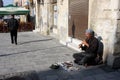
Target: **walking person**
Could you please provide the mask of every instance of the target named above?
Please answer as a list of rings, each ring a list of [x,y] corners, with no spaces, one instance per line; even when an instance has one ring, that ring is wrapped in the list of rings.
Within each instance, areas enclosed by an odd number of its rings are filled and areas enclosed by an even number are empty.
[[[13,44],[15,43],[17,46],[17,32],[19,24],[17,20],[17,19],[14,18],[14,15],[11,15],[11,19],[9,19],[8,23],[8,27],[10,31],[11,41],[12,45]]]

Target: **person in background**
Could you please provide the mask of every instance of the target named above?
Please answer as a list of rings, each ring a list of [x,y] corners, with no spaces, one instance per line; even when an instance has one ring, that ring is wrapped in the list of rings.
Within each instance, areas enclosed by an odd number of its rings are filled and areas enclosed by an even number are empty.
[[[96,56],[97,58],[97,53],[99,45],[99,43],[98,38],[97,40],[94,36],[94,31],[91,29],[87,29],[85,33],[86,39],[81,42],[83,43],[79,44],[79,49],[80,47],[83,51],[84,49],[84,52],[78,53],[73,54],[74,59],[75,58],[74,62],[80,65],[83,65],[87,67],[88,65],[88,63],[91,63],[89,62],[95,60]]]
[[[14,15],[11,15],[11,19],[9,19],[8,23],[8,27],[10,31],[11,41],[12,45],[13,44],[15,43],[17,46],[17,32],[19,24],[17,20],[17,19],[14,18]]]

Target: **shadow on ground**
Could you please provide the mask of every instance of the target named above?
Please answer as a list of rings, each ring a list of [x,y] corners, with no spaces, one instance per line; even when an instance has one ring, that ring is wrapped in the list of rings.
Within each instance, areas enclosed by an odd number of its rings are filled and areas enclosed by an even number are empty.
[[[109,80],[108,77],[111,78],[113,77],[114,79],[111,80],[117,80],[120,75],[117,70],[115,70],[105,65],[102,65],[98,67],[95,66],[87,69],[85,69],[78,71],[72,71],[74,72],[70,71],[70,72],[60,69],[55,70],[49,69],[45,71],[33,71],[25,72],[9,74],[3,76],[3,75],[0,76],[0,80],[101,80],[105,77],[106,80]],[[116,79],[114,78],[115,76],[116,78]]]
[[[28,50],[24,51],[15,53],[5,54],[0,55],[0,57],[4,57],[12,55],[22,54],[26,54],[26,53],[39,51],[52,49],[60,47],[66,47],[64,46],[55,46],[53,47],[41,49],[30,50],[26,51]]]
[[[27,44],[32,43],[44,41],[49,41],[54,39],[44,39],[42,40],[36,40],[23,42],[18,44],[19,45]]]

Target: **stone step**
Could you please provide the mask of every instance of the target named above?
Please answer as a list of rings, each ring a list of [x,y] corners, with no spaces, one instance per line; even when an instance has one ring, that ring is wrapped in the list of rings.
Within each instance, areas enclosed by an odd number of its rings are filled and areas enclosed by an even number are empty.
[[[96,75],[93,71],[93,74],[88,73],[91,75],[86,75],[82,76],[81,74],[73,74],[73,75],[78,76],[81,78],[80,80],[119,80],[120,78],[120,76],[119,71],[109,72],[110,73],[106,72],[102,72],[102,74],[98,69],[98,73]],[[39,73],[38,73],[35,71],[28,71],[30,72],[26,72],[12,73],[4,75],[2,75],[0,76],[0,80],[41,80],[40,78]],[[69,75],[69,78],[67,75],[68,78],[65,79],[63,78],[64,79],[60,78],[61,77],[57,75],[59,74],[54,75],[56,74],[52,75],[49,75],[46,73],[47,74],[41,77],[44,77],[42,80],[62,80],[60,79],[65,80],[79,80],[78,78],[74,77],[72,77],[72,75]],[[58,75],[64,75],[62,73]],[[92,70],[91,71],[92,73]],[[83,77],[80,77],[81,76]]]
[[[68,37],[67,41],[61,41],[59,42],[77,51],[81,52],[82,50],[78,48],[80,46],[78,46],[82,41],[74,38]]]
[[[59,36],[55,33],[50,33],[50,36],[55,38],[58,39],[59,39]]]
[[[77,47],[79,46],[74,43],[68,43],[68,45],[67,46],[77,51],[81,52],[82,50]]]
[[[120,73],[116,71],[116,72],[105,73],[103,74],[96,75],[92,76],[96,79],[94,80],[120,80]]]
[[[37,73],[35,72],[37,71],[31,71],[27,72],[21,72],[11,73],[3,75],[0,75],[0,80],[40,80]]]

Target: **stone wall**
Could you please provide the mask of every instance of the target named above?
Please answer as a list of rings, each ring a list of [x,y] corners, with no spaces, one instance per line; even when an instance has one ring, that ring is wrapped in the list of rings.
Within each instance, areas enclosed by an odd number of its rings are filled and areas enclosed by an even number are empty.
[[[116,35],[115,48],[115,53],[117,56],[120,52],[120,20],[118,20],[117,26]]]
[[[40,17],[40,21],[41,33],[45,35],[49,34],[48,33],[49,26],[48,23],[48,18],[49,14],[48,7],[49,2],[48,1],[50,0],[45,0],[43,5],[41,5],[40,10],[41,14]]]
[[[40,3],[39,5],[38,0],[36,0],[35,3],[35,15],[36,13],[35,18],[36,16],[35,21],[35,28],[34,32],[40,32],[40,25],[39,27],[40,23],[39,24],[40,20]]]
[[[48,35],[49,33],[49,22],[48,24],[49,20],[48,21],[49,14],[49,3],[50,5],[49,1],[51,0],[44,0],[44,3],[37,2],[37,0],[36,1],[36,25],[35,32],[39,32],[44,35]]]
[[[69,5],[69,0],[58,0],[58,5],[57,3],[58,7],[58,27],[59,39],[64,42],[66,42],[66,41],[68,37],[68,18],[69,14],[68,16],[69,7],[68,9]]]
[[[50,32],[50,30],[54,23],[53,22],[54,18],[53,13],[53,7],[52,9],[53,5],[52,7],[53,4],[50,3],[50,0],[44,0],[44,4],[38,4],[37,0],[36,1],[36,24],[35,33],[36,31],[42,33],[40,34],[48,35]],[[57,24],[57,32],[56,30],[57,34],[57,38],[59,38],[59,39],[64,41],[65,42],[66,42],[66,38],[68,38],[68,10],[69,0],[57,0],[57,11],[58,15]]]
[[[118,19],[119,7],[118,9],[119,1],[120,0],[89,0],[89,14],[90,12],[89,17],[89,28],[93,28],[91,29],[95,30],[97,36],[98,36],[102,37],[102,41],[104,45],[104,50],[103,59],[105,63],[106,61],[108,65],[113,66],[114,60],[116,56],[114,56],[117,52],[117,55],[120,54],[119,51],[120,53],[120,49],[118,47],[120,46],[119,41],[118,42],[120,35],[119,30],[119,26],[118,22],[119,23]]]
[[[104,51],[103,58],[104,62],[107,62],[107,64],[113,67],[115,65],[120,66],[118,65],[117,65],[120,59],[119,60],[120,48],[119,50],[120,43],[119,38],[120,40],[120,15],[119,17],[120,11],[120,4],[119,0],[89,0],[89,21],[88,25],[90,29],[91,28],[96,32],[96,36],[98,36],[102,38],[101,42],[102,41],[104,45]],[[57,35],[60,41],[65,43],[66,44],[68,37],[68,33],[69,21],[68,23],[69,15],[69,0],[57,0],[58,13],[57,28],[58,28],[57,31],[58,34]],[[40,16],[38,13],[38,25],[42,34],[49,34],[49,31],[52,21],[50,22],[48,21],[52,19],[50,5],[49,0],[44,0],[44,5],[39,5],[40,7],[41,8],[37,11],[40,12]]]

